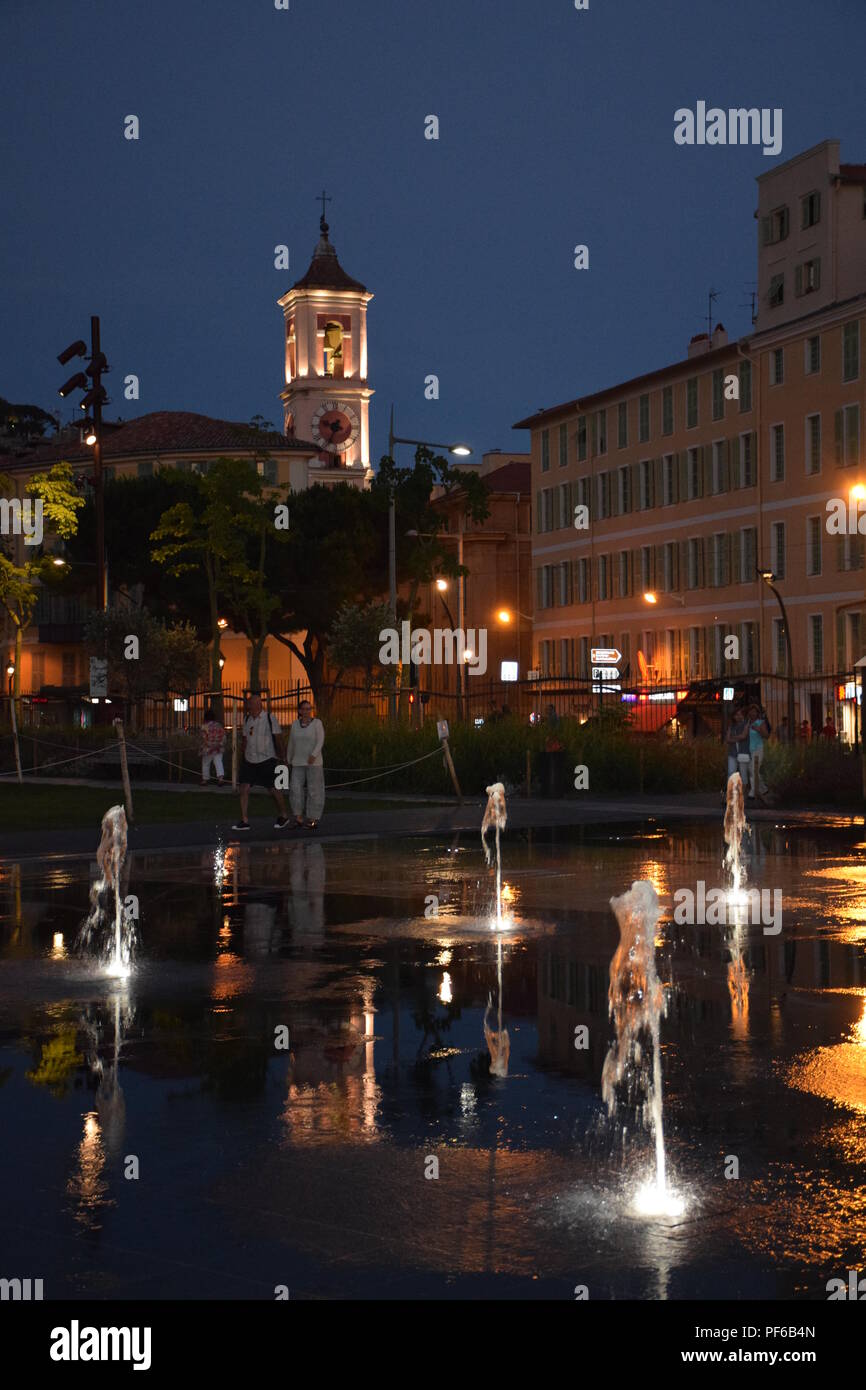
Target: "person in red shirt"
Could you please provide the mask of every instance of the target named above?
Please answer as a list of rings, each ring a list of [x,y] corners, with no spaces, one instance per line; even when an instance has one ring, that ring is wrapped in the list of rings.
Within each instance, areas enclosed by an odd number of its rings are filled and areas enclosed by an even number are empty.
[[[828,712],[825,724],[822,730],[822,736],[829,740],[833,740],[837,737],[835,724],[833,720],[832,715]]]

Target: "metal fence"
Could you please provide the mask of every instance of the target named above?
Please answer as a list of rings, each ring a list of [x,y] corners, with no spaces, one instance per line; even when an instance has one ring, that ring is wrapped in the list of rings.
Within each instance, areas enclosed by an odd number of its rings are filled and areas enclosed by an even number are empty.
[[[393,716],[417,726],[432,720],[467,721],[476,725],[513,716],[525,722],[568,718],[580,721],[619,718],[641,734],[663,730],[678,737],[719,737],[734,705],[744,699],[756,699],[766,710],[775,737],[786,739],[791,705],[795,737],[818,737],[825,731],[856,747],[862,738],[860,671],[786,676],[760,673],[743,677],[724,677],[710,680],[614,686],[579,678],[543,677],[533,681],[507,682],[466,676],[463,693],[406,686],[395,695],[385,689],[345,683],[324,685],[317,695],[317,712],[329,720],[366,716],[383,722]],[[220,692],[207,689],[151,695],[131,705],[119,695],[91,702],[84,691],[20,696],[17,722],[24,733],[66,726],[79,730],[111,729],[112,720],[120,715],[131,733],[178,739],[198,732],[208,707],[221,703],[223,720],[229,727],[234,713],[240,719],[249,689],[239,684],[226,684]],[[263,700],[284,726],[295,718],[300,700],[314,697],[310,687],[299,682],[271,681],[262,688]],[[3,724],[9,729],[8,695],[3,701]]]

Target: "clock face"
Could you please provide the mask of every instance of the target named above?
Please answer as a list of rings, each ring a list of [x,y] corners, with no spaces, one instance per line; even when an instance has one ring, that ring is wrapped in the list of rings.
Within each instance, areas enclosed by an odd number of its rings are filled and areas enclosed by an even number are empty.
[[[313,440],[327,451],[335,454],[342,452],[357,439],[360,432],[360,421],[352,407],[345,403],[329,400],[322,403],[312,417]]]

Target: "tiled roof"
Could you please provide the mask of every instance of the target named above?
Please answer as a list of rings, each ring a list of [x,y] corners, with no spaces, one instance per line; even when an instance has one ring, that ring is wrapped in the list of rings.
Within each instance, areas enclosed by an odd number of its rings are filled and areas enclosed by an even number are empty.
[[[524,493],[529,494],[531,490],[531,463],[527,460],[516,460],[508,463],[483,476],[483,482],[491,491],[506,493]]]
[[[102,452],[104,461],[136,455],[167,455],[198,451],[212,453],[258,450],[294,450],[305,453],[318,453],[318,446],[275,432],[258,432],[243,423],[219,420],[192,412],[162,411],[151,413],[105,429]],[[7,458],[8,462],[19,465],[45,464],[59,460],[92,459],[92,449],[82,444],[59,441],[55,438]]]
[[[866,164],[839,163],[839,173],[840,177],[843,181],[855,183],[866,183]]]

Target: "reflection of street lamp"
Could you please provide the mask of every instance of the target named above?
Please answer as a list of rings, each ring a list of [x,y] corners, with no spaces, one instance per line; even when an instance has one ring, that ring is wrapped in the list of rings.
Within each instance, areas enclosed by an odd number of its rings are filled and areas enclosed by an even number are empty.
[[[783,599],[773,582],[776,577],[771,570],[757,570],[758,574],[775,596],[779,604],[786,642],[788,693],[788,741],[793,742],[795,737],[794,722],[794,695],[792,645],[789,623]]]

